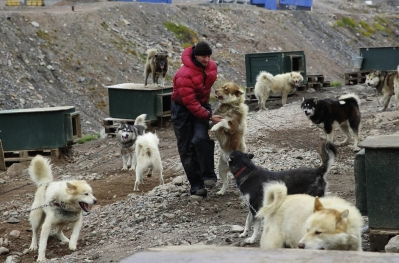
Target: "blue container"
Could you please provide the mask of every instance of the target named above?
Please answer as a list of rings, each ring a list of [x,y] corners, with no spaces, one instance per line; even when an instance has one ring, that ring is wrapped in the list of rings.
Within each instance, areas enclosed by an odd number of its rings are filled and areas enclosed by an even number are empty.
[[[266,0],[250,0],[250,4],[255,5],[259,5],[264,6]]]
[[[313,0],[265,0],[264,7],[268,9],[275,10],[311,10]]]

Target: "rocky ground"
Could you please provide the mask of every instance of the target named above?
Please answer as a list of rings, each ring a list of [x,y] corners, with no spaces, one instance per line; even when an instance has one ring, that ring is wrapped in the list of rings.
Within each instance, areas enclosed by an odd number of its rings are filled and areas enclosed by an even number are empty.
[[[178,158],[173,132],[170,127],[155,128],[161,140],[161,154],[165,171],[166,185],[158,186],[158,178],[146,178],[140,193],[133,193],[134,172],[122,172],[118,144],[115,138],[105,138],[79,145],[74,145],[72,157],[56,162],[53,167],[56,179],[85,179],[90,182],[99,201],[90,214],[85,215],[78,251],[72,253],[55,239],[50,239],[47,256],[52,258],[51,262],[115,262],[135,252],[151,247],[185,244],[209,244],[233,246],[243,246],[242,240],[236,231],[244,224],[247,208],[241,200],[239,192],[232,181],[225,196],[217,196],[216,191],[220,185],[210,191],[209,197],[202,201],[191,199],[188,194],[188,185]],[[320,164],[317,151],[322,141],[320,137],[323,133],[317,128],[312,126],[300,109],[301,96],[335,97],[346,92],[355,92],[361,97],[362,126],[361,139],[371,135],[399,133],[399,112],[392,109],[386,112],[377,112],[378,104],[373,90],[360,85],[340,88],[325,88],[318,93],[299,92],[289,98],[289,104],[283,107],[278,107],[279,100],[274,102],[271,110],[261,112],[251,111],[248,117],[248,135],[247,139],[249,151],[255,154],[254,160],[257,164],[272,170],[279,170],[303,166],[316,166]],[[16,262],[33,262],[37,253],[27,253],[31,236],[30,228],[27,218],[35,187],[29,184],[24,164],[13,165],[1,178],[0,241],[9,252],[0,258],[14,257]],[[355,184],[353,171],[354,153],[350,146],[339,147],[338,157],[328,177],[331,192],[353,202]],[[368,249],[367,231],[364,237],[364,250]],[[338,140],[342,140],[342,133],[338,133]]]
[[[60,1],[57,5],[40,8],[8,8],[0,5],[0,109],[5,109],[73,105],[81,112],[83,133],[99,133],[103,117],[108,117],[107,93],[103,86],[126,82],[141,82],[145,50],[151,46],[168,50],[171,66],[169,80],[180,64],[179,56],[183,42],[162,26],[167,20],[183,24],[197,32],[199,38],[205,38],[215,47],[214,58],[219,61],[220,80],[232,80],[245,85],[244,53],[286,50],[305,50],[308,73],[323,73],[328,80],[343,82],[343,73],[352,69],[350,58],[361,46],[398,46],[399,26],[396,4],[391,1],[374,1],[374,6],[366,6],[360,1],[316,1],[313,12],[274,12],[247,5],[214,5],[201,0],[179,1],[172,5],[154,5],[116,2],[76,3],[75,13],[71,11],[70,2]],[[85,217],[77,252],[73,253],[53,239],[49,240],[47,256],[53,262],[115,262],[135,252],[150,247],[181,244],[208,244],[242,246],[242,240],[232,228],[237,229],[243,225],[247,211],[233,182],[225,196],[216,196],[215,188],[205,201],[191,200],[187,192],[188,188],[177,153],[175,139],[171,129],[166,123],[165,127],[153,127],[161,139],[161,151],[166,181],[165,186],[158,186],[158,178],[146,178],[140,193],[132,193],[134,173],[120,171],[122,164],[117,141],[113,138],[104,138],[73,147],[72,155],[54,162],[54,174],[57,179],[77,178],[89,180],[100,203]],[[301,91],[290,97],[288,106],[280,107],[278,100],[273,101],[269,111],[261,112],[251,111],[248,118],[249,131],[247,139],[249,151],[255,154],[255,163],[273,170],[278,170],[303,166],[315,166],[320,163],[317,152],[320,144],[322,132],[311,125],[300,110],[300,101],[303,96],[334,97],[347,92],[355,92],[361,97],[362,125],[361,139],[371,135],[398,133],[399,129],[399,113],[392,108],[386,112],[378,112],[378,104],[373,90],[359,85],[339,88],[324,88],[319,91]],[[31,236],[28,213],[35,188],[30,183],[25,169],[28,164],[16,164],[0,175],[0,261],[15,262],[33,262],[37,254],[27,252]],[[353,150],[349,146],[339,148],[338,158],[328,178],[333,193],[354,202]],[[355,29],[333,26],[342,16],[369,22],[384,21],[385,29],[366,37]],[[368,249],[367,232],[364,237],[364,250]]]

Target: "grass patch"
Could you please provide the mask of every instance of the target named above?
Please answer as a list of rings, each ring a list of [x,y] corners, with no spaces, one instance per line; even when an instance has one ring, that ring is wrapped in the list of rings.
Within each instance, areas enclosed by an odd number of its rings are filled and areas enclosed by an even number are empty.
[[[49,42],[51,41],[51,39],[50,35],[46,32],[42,30],[38,30],[36,33],[36,35],[40,38]]]
[[[338,81],[331,81],[330,86],[333,87],[338,87],[336,88],[341,87],[342,87],[342,83]]]
[[[186,26],[166,21],[168,22],[164,22],[164,25],[167,30],[175,34],[176,38],[181,42],[183,47],[188,47],[198,42],[198,34],[194,31]]]
[[[98,134],[88,134],[83,136],[77,140],[76,139],[76,143],[81,144],[100,138],[100,135]]]
[[[344,27],[355,28],[357,26],[357,22],[353,19],[349,17],[342,17],[341,19],[336,21],[336,25],[339,27]]]

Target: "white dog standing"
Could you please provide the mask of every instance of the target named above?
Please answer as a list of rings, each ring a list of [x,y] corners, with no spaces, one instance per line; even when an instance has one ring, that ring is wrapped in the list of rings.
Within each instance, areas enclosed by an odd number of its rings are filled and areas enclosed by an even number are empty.
[[[86,181],[53,181],[53,177],[50,162],[42,156],[38,155],[32,159],[29,169],[29,173],[32,180],[36,183],[37,187],[29,218],[32,228],[32,240],[29,250],[35,250],[39,249],[37,261],[41,261],[45,260],[45,253],[48,239],[51,229],[54,229],[56,237],[63,243],[69,243],[69,250],[76,250],[77,242],[82,224],[82,210],[88,212],[91,206],[96,203],[96,199],[92,193],[92,189]],[[64,226],[69,224],[73,224],[72,234],[69,240],[62,232]],[[39,246],[37,244],[37,236],[40,225],[41,227]]]
[[[266,102],[269,97],[271,92],[276,93],[281,93],[282,97],[282,105],[284,106],[287,102],[288,94],[293,91],[295,87],[299,87],[303,81],[302,75],[298,72],[292,72],[280,74],[274,76],[268,72],[264,71],[261,71],[256,78],[256,82],[254,90],[255,95],[258,100],[259,108],[261,110],[266,110]]]
[[[135,170],[136,174],[136,178],[134,186],[134,191],[138,191],[139,184],[143,183],[144,174],[146,174],[148,169],[151,169],[151,175],[155,174],[159,175],[160,184],[164,184],[163,173],[163,169],[159,149],[159,139],[156,134],[149,132],[137,138],[135,150],[136,158],[136,168]]]

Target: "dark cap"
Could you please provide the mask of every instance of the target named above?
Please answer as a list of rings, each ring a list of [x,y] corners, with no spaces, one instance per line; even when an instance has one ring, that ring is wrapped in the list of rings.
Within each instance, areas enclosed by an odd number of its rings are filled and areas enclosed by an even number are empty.
[[[198,43],[193,47],[193,51],[192,51],[194,56],[208,56],[212,55],[212,50],[209,45],[209,44],[203,41],[202,41]]]

